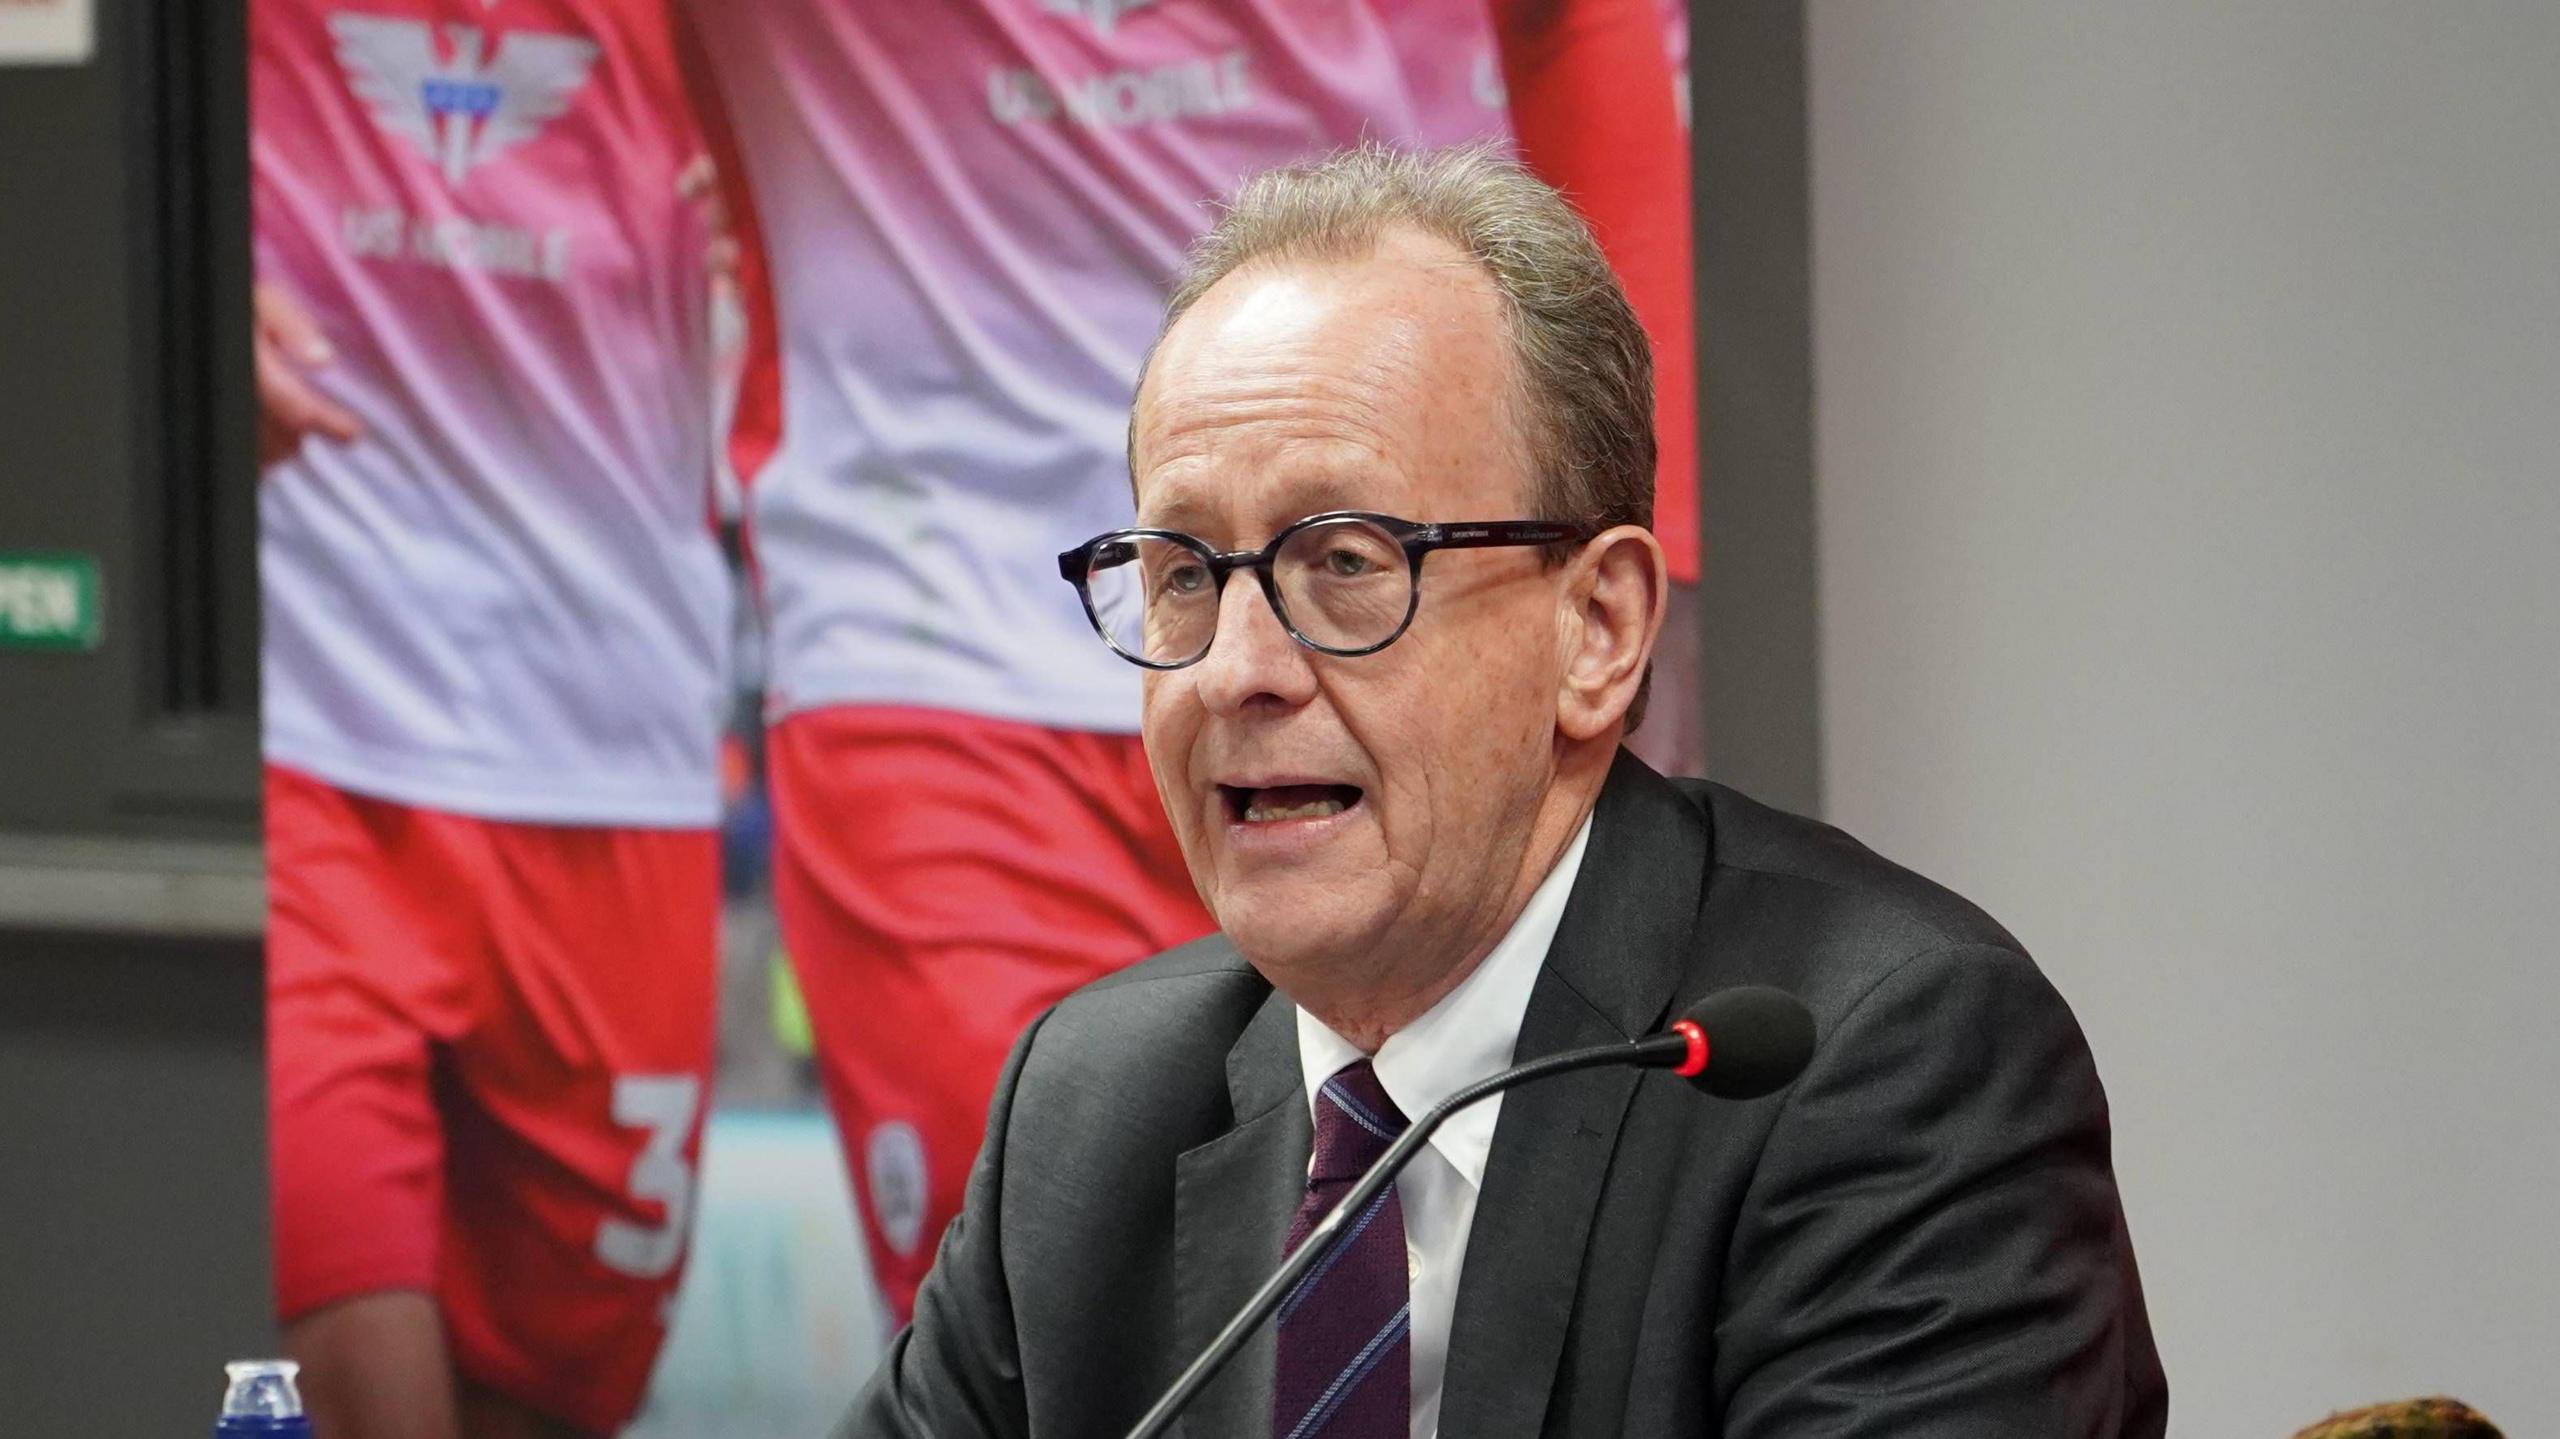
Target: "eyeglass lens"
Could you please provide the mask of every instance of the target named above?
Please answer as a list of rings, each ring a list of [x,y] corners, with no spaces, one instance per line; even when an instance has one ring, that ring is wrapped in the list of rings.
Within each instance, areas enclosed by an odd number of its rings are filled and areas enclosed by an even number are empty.
[[[1364,520],[1325,521],[1293,532],[1273,558],[1273,578],[1284,622],[1317,648],[1341,651],[1365,650],[1387,642],[1404,621],[1414,598],[1411,559],[1396,536]],[[1206,552],[1177,541],[1132,535],[1097,548],[1087,571],[1087,588],[1099,626],[1117,649],[1153,664],[1180,664],[1202,656],[1216,633],[1221,588],[1213,579]]]

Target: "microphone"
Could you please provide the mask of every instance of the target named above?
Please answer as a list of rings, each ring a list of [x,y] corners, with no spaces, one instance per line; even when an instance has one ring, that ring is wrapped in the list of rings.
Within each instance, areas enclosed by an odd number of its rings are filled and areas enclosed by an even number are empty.
[[[1568,1051],[1518,1065],[1460,1089],[1416,1119],[1257,1291],[1127,1435],[1125,1439],[1158,1439],[1199,1390],[1220,1372],[1302,1278],[1334,1246],[1345,1223],[1392,1181],[1431,1135],[1450,1115],[1496,1093],[1557,1074],[1602,1067],[1668,1068],[1711,1096],[1742,1101],[1770,1094],[1792,1082],[1810,1060],[1816,1039],[1811,1014],[1793,994],[1769,986],[1737,986],[1708,995],[1662,1032],[1642,1039]]]

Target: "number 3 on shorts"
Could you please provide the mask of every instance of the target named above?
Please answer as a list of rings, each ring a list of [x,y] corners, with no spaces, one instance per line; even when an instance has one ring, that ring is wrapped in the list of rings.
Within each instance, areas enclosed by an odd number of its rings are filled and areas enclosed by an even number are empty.
[[[610,1217],[601,1222],[594,1245],[598,1259],[610,1268],[634,1278],[655,1279],[670,1274],[683,1254],[693,1196],[693,1176],[683,1152],[700,1100],[701,1080],[691,1075],[630,1075],[616,1078],[612,1094],[612,1117],[617,1124],[646,1131],[645,1141],[632,1169],[627,1189],[634,1200],[658,1202],[665,1209],[663,1221],[654,1227]]]

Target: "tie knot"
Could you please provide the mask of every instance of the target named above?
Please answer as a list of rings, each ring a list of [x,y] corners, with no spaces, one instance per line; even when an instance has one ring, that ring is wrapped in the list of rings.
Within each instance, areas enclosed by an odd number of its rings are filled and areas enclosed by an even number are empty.
[[[1364,1058],[1340,1069],[1319,1088],[1314,1118],[1314,1160],[1309,1177],[1311,1182],[1349,1181],[1365,1172],[1406,1128],[1409,1122],[1380,1085],[1370,1061]]]

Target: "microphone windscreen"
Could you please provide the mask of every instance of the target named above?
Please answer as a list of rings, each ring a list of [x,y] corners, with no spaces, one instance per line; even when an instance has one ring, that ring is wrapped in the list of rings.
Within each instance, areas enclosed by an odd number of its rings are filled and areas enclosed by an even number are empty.
[[[1705,1033],[1708,1043],[1707,1065],[1690,1081],[1719,1099],[1752,1099],[1772,1093],[1790,1083],[1808,1064],[1815,1046],[1815,1027],[1809,1011],[1793,994],[1773,987],[1752,985],[1724,989],[1702,999],[1683,1015]]]

